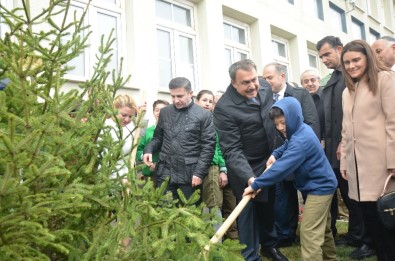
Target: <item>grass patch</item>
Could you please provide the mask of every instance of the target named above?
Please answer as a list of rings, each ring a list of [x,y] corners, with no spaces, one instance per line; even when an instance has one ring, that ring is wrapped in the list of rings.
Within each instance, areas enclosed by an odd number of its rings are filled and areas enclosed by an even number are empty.
[[[301,259],[301,254],[300,245],[299,243],[290,247],[282,248],[280,249],[283,254],[291,261],[300,261]],[[354,247],[342,246],[339,247],[336,247],[337,253],[337,259],[340,261],[350,261],[353,260],[349,258],[350,253],[357,248]],[[338,235],[343,235],[347,233],[348,226],[348,222],[341,221],[337,221],[336,226],[338,231]],[[364,259],[362,260],[366,261],[377,261],[376,257],[373,257]],[[264,261],[266,261],[270,259],[263,258]]]

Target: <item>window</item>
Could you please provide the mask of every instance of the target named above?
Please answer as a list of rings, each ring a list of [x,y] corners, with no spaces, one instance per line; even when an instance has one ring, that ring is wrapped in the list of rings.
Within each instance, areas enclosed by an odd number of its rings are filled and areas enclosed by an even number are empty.
[[[84,51],[80,53],[77,57],[70,61],[67,65],[74,68],[72,70],[68,71],[68,76],[75,76],[72,78],[80,78],[80,80],[84,80],[87,75],[87,71],[88,71],[87,67],[88,63],[87,56],[87,49],[84,50]],[[84,10],[83,6],[79,5],[70,5],[69,14],[71,14],[67,19],[67,23],[69,23],[73,22],[74,17],[74,13],[76,18],[82,16]],[[63,37],[62,41],[66,42],[70,40],[72,40],[73,35],[72,34],[73,32],[71,27],[68,31],[69,34]],[[81,32],[80,38],[84,38],[85,32]]]
[[[106,70],[110,72],[119,70],[119,61],[121,57],[122,51],[123,30],[121,26],[121,18],[124,14],[124,12],[121,8],[120,0],[98,0],[90,2],[89,8],[84,23],[91,26],[88,30],[92,31],[91,36],[87,43],[89,46],[77,57],[67,64],[75,68],[69,71],[67,77],[72,79],[83,80],[89,77],[93,74],[93,67],[97,60],[102,37],[105,43],[112,32],[111,36],[114,40],[111,45],[111,50],[110,54],[112,55],[110,63],[107,65]],[[74,13],[76,14],[77,19],[81,16],[89,0],[82,0],[80,1],[72,1],[71,3],[68,20],[69,22],[73,21]],[[73,34],[71,34],[63,38],[64,41],[70,40]],[[81,32],[81,38],[82,37],[89,32]],[[69,32],[73,32],[71,28]]]
[[[376,41],[376,40],[380,38],[380,33],[371,28],[369,28],[369,43],[371,44]]]
[[[308,55],[309,66],[316,69],[319,69],[318,55],[315,53],[311,51],[310,52],[309,50]]]
[[[97,46],[100,46],[101,38],[103,36],[105,42],[112,32],[112,38],[114,38],[114,42],[110,45],[112,49],[111,54],[112,55],[111,60],[106,69],[111,72],[114,70],[118,70],[119,66],[120,53],[119,48],[120,45],[119,40],[122,40],[118,36],[120,35],[119,30],[119,25],[120,17],[116,14],[99,9],[96,14],[97,24],[97,38],[96,42]]]
[[[376,19],[379,17],[378,1],[376,0],[367,0],[367,4],[368,14]]]
[[[227,20],[224,21],[223,26],[225,41],[225,55],[226,63],[227,67],[228,67],[235,62],[245,59],[250,58],[250,51],[248,38],[247,34],[248,30],[248,26],[241,23],[232,22],[228,17]]]
[[[305,6],[305,8],[304,8],[309,15],[313,14],[313,15],[321,20],[324,20],[324,18],[322,0],[307,0],[303,1],[303,3]]]
[[[337,30],[344,31],[342,32],[347,33],[346,20],[345,13],[343,9],[342,9],[330,2],[329,4],[330,8],[330,15],[328,15],[332,18],[330,19],[332,27]]]
[[[360,21],[354,17],[351,18],[352,22],[352,31],[353,39],[361,39],[365,40],[366,39],[365,30],[364,24]]]
[[[274,61],[282,65],[286,68],[286,82],[290,81],[290,64],[288,52],[288,43],[285,39],[280,39],[276,37],[272,39],[272,43],[274,56]]]
[[[395,2],[393,1],[382,1],[382,8],[384,16],[384,21],[386,26],[390,28],[393,26],[393,18],[395,14],[393,12],[395,11],[391,11],[394,9],[392,9],[395,4]]]
[[[191,82],[194,90],[198,90],[197,82],[196,61],[196,33],[193,22],[193,6],[185,6],[180,3],[157,0],[156,3],[157,28],[158,66],[159,84],[161,88],[167,88],[169,81],[176,76],[182,76],[188,78]]]

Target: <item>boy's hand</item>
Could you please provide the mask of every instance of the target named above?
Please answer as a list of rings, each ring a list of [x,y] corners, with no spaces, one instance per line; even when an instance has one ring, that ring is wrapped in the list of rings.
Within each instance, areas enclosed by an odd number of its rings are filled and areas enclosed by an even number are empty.
[[[256,193],[255,192],[252,188],[253,187],[250,186],[246,187],[244,191],[243,196],[245,196],[252,193]]]
[[[249,187],[245,188],[243,195],[244,196],[249,195],[247,194],[252,194],[251,197],[254,198],[255,198],[255,197],[261,190],[260,188],[258,191],[254,191],[251,186],[247,186]]]
[[[267,161],[266,166],[267,168],[271,168],[269,167],[276,162],[276,159],[272,154]]]
[[[248,186],[249,186],[254,182],[255,178],[256,177],[253,177],[249,179],[248,182]]]

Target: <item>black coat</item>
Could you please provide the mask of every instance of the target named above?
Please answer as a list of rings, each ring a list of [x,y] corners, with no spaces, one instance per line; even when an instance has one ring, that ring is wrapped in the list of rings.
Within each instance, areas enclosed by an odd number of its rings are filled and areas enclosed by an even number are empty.
[[[319,120],[320,124],[320,140],[325,138],[325,116],[324,109],[322,91],[323,93],[323,88],[321,87],[320,86],[316,92],[317,93],[312,94],[312,98],[313,98],[315,106],[317,110]]]
[[[321,134],[321,130],[320,123],[316,107],[314,101],[309,92],[305,89],[297,87],[293,87],[287,83],[286,88],[284,93],[284,97],[293,97],[297,99],[301,104],[304,122],[311,127],[318,138],[320,138]],[[277,135],[274,142],[275,143],[274,148],[280,147],[283,143],[282,141],[278,142]],[[267,95],[273,97],[273,93],[270,87],[263,89],[268,93]],[[263,78],[259,77],[259,81],[260,85],[264,86],[264,85],[268,84]]]
[[[178,109],[172,104],[162,108],[152,141],[145,147],[144,153],[154,153],[160,151],[159,157],[156,166],[156,175],[158,180],[162,180],[170,176],[170,183],[183,184],[191,184],[192,180],[192,174],[202,179],[207,175],[214,154],[216,139],[212,113],[203,109],[192,101],[186,108]]]
[[[318,115],[317,110],[315,106],[314,101],[309,92],[305,89],[297,87],[293,87],[291,86],[287,83],[286,89],[284,95],[284,97],[293,97],[297,99],[300,103],[302,108],[302,112],[304,120],[304,124],[305,123],[311,127],[318,138],[320,138],[320,124]]]
[[[323,90],[323,99],[325,118],[325,152],[328,159],[333,169],[334,168],[340,168],[340,162],[337,158],[336,154],[337,148],[341,141],[342,121],[343,116],[342,105],[342,93],[345,88],[345,84],[343,76],[341,71],[334,70],[331,76]]]
[[[219,139],[221,149],[227,165],[229,182],[237,198],[241,199],[243,191],[251,177],[260,176],[266,167],[266,162],[273,149],[272,142],[275,136],[276,131],[273,123],[268,117],[268,113],[272,104],[272,96],[268,95],[268,83],[264,86],[260,86],[259,93],[260,106],[240,95],[232,85],[229,85],[227,89],[215,107],[214,114],[214,123]],[[263,190],[261,199],[268,200],[268,190]]]

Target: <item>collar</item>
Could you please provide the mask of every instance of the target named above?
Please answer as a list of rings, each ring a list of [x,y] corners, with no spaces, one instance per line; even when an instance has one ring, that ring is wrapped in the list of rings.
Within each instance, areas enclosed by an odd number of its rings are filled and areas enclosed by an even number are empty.
[[[251,104],[251,100],[250,102],[249,99],[244,97],[245,96],[240,95],[232,84],[231,83],[228,87],[226,92],[229,93],[230,98],[232,99],[234,103],[238,105],[243,103],[244,102],[248,103],[246,104]],[[259,99],[261,105],[262,104],[265,102],[266,97],[266,93],[262,90],[265,88],[261,84],[259,85],[258,94],[256,98],[257,99]]]
[[[341,81],[342,75],[342,71],[340,70],[333,70],[332,74],[330,78],[325,86],[326,87],[333,85],[335,85],[340,79]]]
[[[278,100],[280,100],[284,98],[286,91],[288,88],[287,84],[286,83],[283,89],[282,87],[282,90],[278,92],[279,98],[278,96]]]
[[[183,111],[187,110],[193,106],[194,102],[193,98],[192,98],[190,103],[185,107],[179,108],[181,109],[176,108],[174,104],[173,105],[175,110],[178,111]]]

